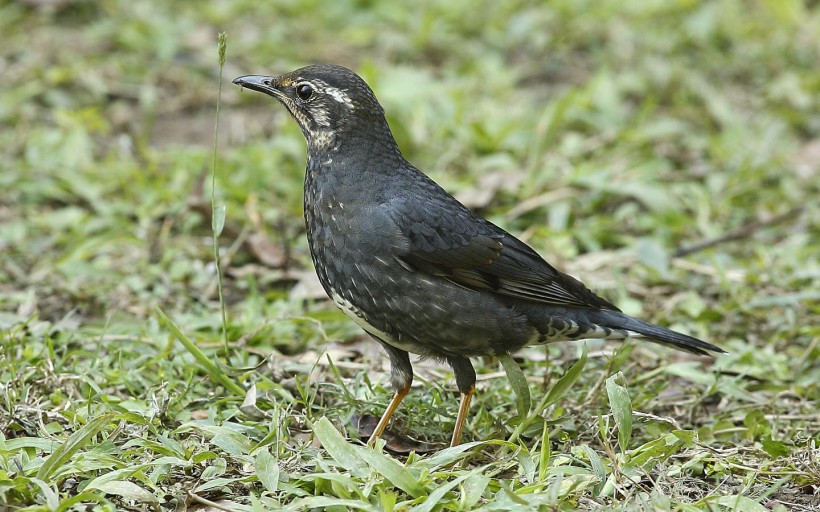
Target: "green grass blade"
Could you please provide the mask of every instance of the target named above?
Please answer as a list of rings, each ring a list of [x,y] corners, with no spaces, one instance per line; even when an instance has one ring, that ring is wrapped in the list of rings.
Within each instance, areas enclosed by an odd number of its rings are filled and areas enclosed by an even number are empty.
[[[227,309],[224,299],[222,280],[223,274],[218,239],[224,228],[226,209],[226,205],[216,205],[216,185],[219,121],[224,66],[227,43],[227,33],[218,33],[218,51],[219,73],[214,132],[211,181],[212,232],[213,249],[217,280],[217,287],[220,305],[222,324],[222,333],[226,351],[228,342],[227,335],[228,330]]]
[[[168,327],[172,334],[191,354],[202,369],[215,381],[221,384],[238,396],[245,396],[245,390],[237,384],[227,375],[207,356],[186,336],[182,332],[179,328],[164,312],[161,308],[157,308],[158,314],[162,323]]]
[[[48,483],[51,476],[95,435],[99,432],[118,415],[114,413],[106,413],[91,420],[78,430],[68,437],[69,438],[45,460],[37,473],[38,478]]]
[[[336,429],[327,418],[322,417],[313,424],[314,433],[330,456],[341,466],[346,468],[353,476],[360,477],[365,477],[367,473],[365,464],[361,459],[358,453],[354,448]]]
[[[426,493],[423,488],[419,483],[417,478],[406,467],[399,463],[394,459],[383,453],[369,447],[359,447],[359,456],[370,466],[372,470],[379,474],[396,486],[415,498],[421,496]]]
[[[506,352],[497,356],[503,367],[506,373],[516,397],[516,407],[518,411],[520,420],[523,422],[530,412],[531,406],[531,398],[528,384],[526,378],[518,364],[516,363],[511,355]]]
[[[631,401],[625,383],[625,379],[622,373],[618,372],[610,377],[606,381],[606,389],[609,400],[611,411],[618,429],[618,441],[621,452],[626,452],[632,431],[632,414]]]
[[[585,348],[579,359],[558,381],[551,389],[543,401],[543,405],[539,404],[539,410],[547,407],[555,403],[563,397],[569,389],[573,386],[580,376],[584,368],[587,361],[587,353]]]
[[[468,479],[483,472],[486,469],[482,466],[474,469],[472,471],[465,473],[442,485],[435,489],[422,503],[411,509],[411,512],[431,512],[445,496],[449,492],[463,482]]]
[[[263,486],[271,493],[277,493],[280,473],[280,469],[278,465],[278,461],[273,457],[268,449],[264,447],[256,456],[255,464],[256,474]]]
[[[367,472],[364,464],[399,488],[415,498],[421,496],[424,492],[417,479],[403,466],[388,456],[369,447],[361,447],[350,444],[333,426],[327,418],[323,417],[314,423],[314,432],[332,458],[341,466],[348,469],[353,476],[362,477],[366,476]]]
[[[539,465],[538,469],[539,473],[539,480],[543,481],[545,478],[548,470],[551,457],[551,449],[549,431],[549,426],[545,421],[543,428],[539,458]]]
[[[550,391],[539,403],[531,415],[527,416],[525,420],[521,422],[510,437],[508,442],[512,443],[516,442],[521,434],[537,416],[541,414],[544,409],[561,399],[565,394],[579,378],[587,360],[587,354],[585,349],[580,358],[559,380],[550,390]]]

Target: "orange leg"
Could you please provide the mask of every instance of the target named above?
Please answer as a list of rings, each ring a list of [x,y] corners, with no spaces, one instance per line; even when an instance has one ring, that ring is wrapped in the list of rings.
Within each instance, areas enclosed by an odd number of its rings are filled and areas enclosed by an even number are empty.
[[[405,386],[397,389],[376,427],[369,439],[367,444],[371,447],[375,445],[376,440],[381,437],[397,407],[410,390],[410,385]]]
[[[460,442],[463,430],[469,411],[470,402],[475,389],[475,385],[472,385],[467,392],[462,395],[457,415],[455,427],[454,429],[450,446],[452,447],[457,446]]]

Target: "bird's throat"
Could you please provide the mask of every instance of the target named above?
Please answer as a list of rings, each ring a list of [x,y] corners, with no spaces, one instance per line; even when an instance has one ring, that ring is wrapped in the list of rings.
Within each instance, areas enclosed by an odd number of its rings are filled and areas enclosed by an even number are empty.
[[[308,158],[315,158],[321,160],[326,159],[325,155],[328,155],[338,149],[336,142],[337,138],[334,132],[328,129],[319,129],[305,134],[308,147]]]

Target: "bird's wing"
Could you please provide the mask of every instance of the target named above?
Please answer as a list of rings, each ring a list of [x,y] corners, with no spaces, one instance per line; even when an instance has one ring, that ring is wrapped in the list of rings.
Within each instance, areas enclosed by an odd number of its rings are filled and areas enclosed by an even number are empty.
[[[594,294],[579,281],[555,269],[527,245],[497,226],[475,215],[449,196],[431,200],[429,194],[427,201],[417,201],[399,197],[383,205],[402,237],[398,257],[402,263],[419,271],[442,277],[467,288],[486,291],[519,299],[555,305],[601,309],[618,310],[614,305]]]

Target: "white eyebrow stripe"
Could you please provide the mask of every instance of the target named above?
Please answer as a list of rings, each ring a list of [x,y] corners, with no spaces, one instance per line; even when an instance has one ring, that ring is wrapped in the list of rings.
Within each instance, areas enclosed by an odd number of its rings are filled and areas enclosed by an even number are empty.
[[[329,95],[335,100],[340,103],[345,103],[343,104],[351,105],[351,101],[347,94],[340,90],[335,88],[328,87],[324,91]]]
[[[314,83],[318,90],[326,94],[339,103],[344,104],[350,108],[353,108],[353,104],[350,98],[346,93],[345,90],[340,89],[330,86],[325,82],[321,80],[315,80]]]

